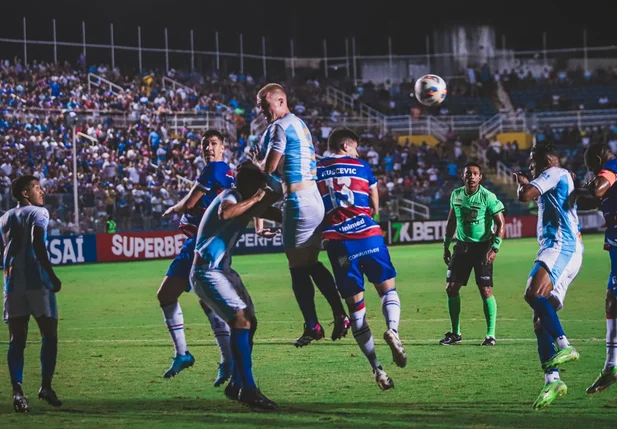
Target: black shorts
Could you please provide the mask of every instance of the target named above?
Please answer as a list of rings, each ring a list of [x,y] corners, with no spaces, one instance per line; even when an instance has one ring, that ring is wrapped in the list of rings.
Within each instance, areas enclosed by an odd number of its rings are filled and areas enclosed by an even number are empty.
[[[487,242],[476,243],[458,242],[455,244],[451,260],[448,266],[447,277],[447,282],[458,283],[463,285],[467,285],[472,269],[475,271],[476,284],[479,286],[493,286],[493,264],[486,264],[486,256],[493,243],[489,241]]]

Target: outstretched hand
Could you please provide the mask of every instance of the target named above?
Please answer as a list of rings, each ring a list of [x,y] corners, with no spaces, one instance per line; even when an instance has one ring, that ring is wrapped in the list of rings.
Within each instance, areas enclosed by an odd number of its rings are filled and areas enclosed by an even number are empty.
[[[525,185],[530,183],[528,178],[521,172],[515,172],[517,173],[513,173],[514,180],[515,180],[517,184],[521,185]]]

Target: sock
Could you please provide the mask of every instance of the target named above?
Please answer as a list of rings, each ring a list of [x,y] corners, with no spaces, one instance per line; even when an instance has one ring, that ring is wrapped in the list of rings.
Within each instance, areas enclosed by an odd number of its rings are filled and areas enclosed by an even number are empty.
[[[234,384],[233,385],[241,388],[242,386],[242,378],[240,373],[239,366],[237,361],[233,360],[232,363],[232,371],[231,384]]]
[[[231,331],[231,344],[234,360],[234,365],[237,364],[242,387],[248,389],[256,389],[256,384],[253,377],[252,368],[252,362],[251,349],[249,340],[250,334],[250,329],[243,329],[233,328]]]
[[[555,353],[555,349],[553,343],[553,339],[551,335],[541,326],[539,327],[541,328],[533,330],[537,338],[538,348],[538,352],[541,364],[543,364],[552,358]]]
[[[545,379],[545,383],[551,383],[560,379],[560,374],[558,369],[556,368],[555,368],[548,371],[544,373]]]
[[[42,383],[42,387],[47,388],[51,388],[51,383],[55,370],[57,359],[57,349],[58,341],[57,337],[44,337],[42,340],[40,356],[41,364]]]
[[[315,284],[324,297],[325,297],[331,308],[335,318],[345,315],[345,311],[338,292],[334,278],[330,272],[321,262],[318,262],[309,268],[311,276]]]
[[[448,309],[451,322],[451,332],[454,334],[459,335],[461,334],[460,321],[461,303],[460,299],[460,295],[453,297],[448,297]]]
[[[547,298],[543,297],[537,297],[532,304],[533,309],[539,318],[543,328],[550,334],[553,340],[557,341],[560,348],[564,348],[559,345],[559,340],[563,345],[565,341],[569,345],[556,311]],[[562,336],[561,340],[558,339]]]
[[[376,355],[374,342],[371,331],[366,319],[366,311],[364,301],[364,299],[354,304],[354,309],[350,308],[350,317],[351,327],[354,337],[360,348],[368,360],[373,370],[381,366]]]
[[[382,306],[382,312],[384,316],[386,323],[387,327],[398,333],[398,331],[400,320],[400,315],[401,311],[400,300],[395,287],[385,293],[381,298]]]
[[[617,366],[617,319],[615,314],[608,314],[607,312],[606,319],[607,326],[606,343],[606,360],[604,370],[608,370],[612,368]]]
[[[11,382],[15,387],[15,384],[23,382],[24,354],[24,350],[26,346],[25,341],[12,340],[9,342],[8,353],[7,358]]]
[[[292,281],[292,286],[295,297],[303,316],[305,324],[308,329],[313,329],[317,326],[318,322],[315,306],[315,294],[309,271],[307,267],[296,267],[290,269]]]
[[[212,310],[204,306],[204,310],[209,320],[213,334],[214,334],[216,342],[220,351],[220,362],[232,362],[232,354],[230,344],[230,328],[228,324]]]
[[[180,355],[185,355],[188,351],[185,337],[184,326],[184,320],[182,311],[179,302],[178,302],[161,307],[164,314],[165,319],[164,319],[167,326],[177,354]]]
[[[483,300],[483,306],[487,327],[487,332],[486,336],[495,338],[496,317],[497,313],[497,306],[495,297],[493,296]]]

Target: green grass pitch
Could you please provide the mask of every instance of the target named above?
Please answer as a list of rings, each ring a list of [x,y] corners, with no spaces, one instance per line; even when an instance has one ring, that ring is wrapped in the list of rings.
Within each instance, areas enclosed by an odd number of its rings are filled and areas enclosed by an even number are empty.
[[[560,316],[566,333],[582,355],[580,361],[565,366],[562,376],[570,392],[545,411],[533,411],[531,407],[543,384],[532,327],[531,312],[522,297],[538,244],[532,239],[505,241],[496,261],[494,292],[498,302],[497,347],[478,347],[486,331],[481,300],[475,285],[462,289],[462,345],[443,347],[436,343],[449,328],[445,291],[445,269],[439,244],[391,247],[392,260],[398,271],[397,287],[402,303],[401,335],[409,355],[406,369],[397,369],[382,338],[385,327],[377,294],[369,288],[366,298],[368,314],[382,363],[397,385],[395,389],[382,393],[373,380],[370,368],[351,335],[334,343],[327,339],[298,350],[291,343],[302,331],[301,315],[294,300],[284,255],[235,256],[234,267],[241,274],[254,300],[259,320],[254,357],[254,369],[259,386],[281,407],[277,412],[254,412],[224,398],[222,390],[211,387],[219,356],[210,329],[193,293],[181,296],[189,349],[196,358],[196,365],[170,381],[161,378],[171,361],[173,350],[155,294],[170,261],[88,265],[57,268],[64,285],[59,297],[60,329],[59,359],[54,387],[66,405],[57,411],[35,399],[39,384],[39,336],[33,320],[26,352],[25,391],[34,411],[27,416],[12,413],[9,378],[5,358],[9,341],[6,328],[0,335],[0,428],[43,427],[142,427],[335,427],[346,428],[369,427],[470,428],[613,427],[617,414],[617,386],[595,396],[585,395],[585,388],[595,379],[605,360],[604,297],[610,264],[600,236],[585,236],[586,251],[582,270],[570,289]],[[324,299],[317,294],[318,312],[324,326],[332,319]]]

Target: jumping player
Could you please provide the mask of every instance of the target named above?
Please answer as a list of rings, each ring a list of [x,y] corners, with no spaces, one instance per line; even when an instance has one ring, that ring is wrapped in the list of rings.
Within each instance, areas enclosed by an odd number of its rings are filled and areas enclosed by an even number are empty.
[[[381,228],[372,218],[379,213],[379,198],[375,179],[368,164],[358,159],[357,149],[359,137],[349,129],[335,129],[328,138],[328,149],[335,155],[323,159],[317,164],[318,186],[326,211],[322,235],[332,267],[340,295],[345,299],[349,310],[352,332],[360,348],[370,363],[378,386],[384,391],[393,387],[395,382],[386,374],[377,357],[372,333],[367,321],[364,299],[364,275],[374,285],[381,299],[386,326],[384,338],[391,349],[394,362],[400,367],[406,367],[407,357],[398,335],[401,307],[395,284],[396,271],[392,265],[389,253],[384,241]]]
[[[252,339],[257,327],[257,322],[251,298],[240,277],[231,267],[231,253],[243,230],[254,215],[278,221],[282,220],[280,210],[269,207],[278,197],[271,198],[272,192],[266,192],[265,175],[253,166],[239,169],[237,173],[237,189],[225,190],[211,204],[202,219],[196,238],[196,249],[190,277],[192,286],[199,299],[203,301],[231,326],[231,348],[233,356],[233,376],[224,393],[227,397],[258,408],[274,409],[278,406],[262,394],[257,387],[252,372]]]
[[[505,233],[504,206],[495,195],[481,185],[482,173],[480,166],[475,163],[468,163],[464,168],[462,178],[465,186],[456,189],[451,193],[450,208],[444,240],[444,262],[448,265],[446,290],[448,298],[448,309],[451,322],[451,329],[439,343],[443,345],[450,345],[460,343],[462,339],[460,324],[460,315],[461,309],[460,288],[467,283],[472,270],[474,270],[476,283],[482,298],[487,327],[487,331],[482,346],[492,346],[496,344],[495,333],[497,306],[492,290],[493,286],[493,265]],[[457,242],[452,256],[449,248],[456,231]]]
[[[52,379],[56,368],[58,340],[57,332],[58,318],[56,295],[61,289],[61,282],[54,272],[46,248],[46,241],[49,212],[44,206],[44,193],[37,178],[33,176],[25,175],[13,180],[11,187],[12,194],[18,202],[18,206],[7,211],[0,219],[0,227],[4,251],[3,256],[4,278],[4,319],[8,324],[10,339],[8,353],[8,367],[13,390],[13,405],[15,412],[28,412],[30,408],[22,390],[24,361],[24,350],[26,346],[29,320],[31,315],[35,318],[41,332],[42,340],[40,356],[41,363],[42,383],[37,396],[55,407],[60,407],[62,403],[52,388]]]
[[[261,89],[257,96],[257,104],[270,124],[262,137],[261,152],[263,163],[256,163],[267,174],[270,187],[285,194],[285,201],[283,217],[283,243],[291,275],[293,291],[304,318],[305,326],[303,334],[294,344],[299,348],[324,337],[324,331],[318,320],[315,308],[313,280],[330,305],[334,318],[334,327],[331,337],[334,341],[346,335],[350,323],[340,300],[333,277],[326,267],[318,259],[320,248],[320,227],[324,214],[324,206],[316,184],[316,164],[314,148],[310,132],[303,121],[290,112],[284,88],[277,84],[268,84]]]
[[[585,153],[585,163],[587,167],[596,177],[588,184],[587,189],[596,197],[601,199],[601,209],[604,215],[606,225],[604,249],[609,252],[611,267],[605,299],[606,323],[607,328],[606,335],[606,357],[605,364],[598,377],[586,391],[589,395],[604,390],[617,381],[617,185],[617,159],[608,145],[604,144],[594,144],[589,147]]]
[[[188,350],[185,337],[183,314],[178,299],[181,294],[191,290],[189,278],[195,247],[195,235],[204,212],[209,205],[223,190],[231,188],[234,183],[234,176],[228,164],[223,161],[224,137],[219,131],[210,129],[206,131],[201,141],[201,152],[206,164],[197,180],[188,194],[179,202],[164,213],[163,218],[173,213],[182,213],[180,228],[187,237],[180,253],[172,262],[157,293],[157,297],[163,312],[165,321],[175,348],[175,356],[170,367],[164,374],[164,378],[170,378],[194,364],[195,360]],[[200,303],[208,318],[221,354],[218,374],[214,382],[215,388],[221,385],[231,376],[231,352],[229,344],[230,328],[225,322],[200,301]]]
[[[519,201],[526,202],[536,199],[538,204],[537,236],[540,248],[528,279],[524,298],[534,311],[534,331],[537,337],[539,357],[545,374],[545,385],[533,405],[537,409],[547,407],[558,397],[567,393],[567,387],[560,377],[558,366],[568,362],[578,360],[579,354],[569,342],[564,332],[557,313],[563,306],[568,288],[578,273],[582,263],[583,247],[576,207],[576,194],[573,179],[569,171],[560,167],[559,158],[551,144],[535,145],[531,152],[530,170],[533,178],[531,182],[521,173],[513,174],[519,186],[517,192]]]

